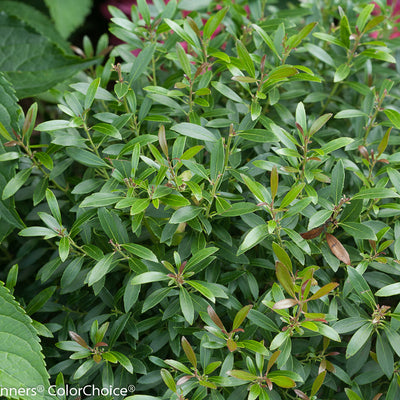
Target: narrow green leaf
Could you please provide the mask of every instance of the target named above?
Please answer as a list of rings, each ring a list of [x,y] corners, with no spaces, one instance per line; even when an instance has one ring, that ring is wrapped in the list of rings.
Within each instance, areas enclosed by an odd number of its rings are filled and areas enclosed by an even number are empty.
[[[91,107],[96,95],[97,90],[100,84],[101,78],[99,77],[97,78],[91,82],[88,88],[87,92],[85,96],[85,100],[84,105],[85,110],[87,110]]]
[[[390,379],[393,374],[394,368],[394,362],[393,353],[389,343],[386,337],[385,333],[380,333],[379,331],[377,332],[376,351],[377,359],[379,364],[386,376]]]
[[[248,306],[244,306],[241,310],[239,310],[235,316],[232,327],[232,330],[238,329],[241,325],[247,316],[249,312],[252,308],[254,306],[250,305],[246,305]]]
[[[68,257],[70,249],[69,238],[67,237],[63,237],[60,239],[59,246],[59,256],[62,262],[64,262]]]
[[[294,298],[295,296],[295,289],[292,277],[288,269],[282,262],[278,261],[275,263],[276,275],[279,282],[290,296]]]
[[[334,82],[340,82],[347,78],[350,73],[351,70],[348,64],[342,64],[336,69],[334,77]]]
[[[86,279],[88,286],[91,286],[105,276],[110,270],[112,266],[114,253],[109,253],[100,259],[95,265],[89,272]]]
[[[360,327],[354,334],[350,340],[347,346],[346,353],[346,357],[347,359],[355,355],[367,341],[370,337],[372,333],[373,329],[373,325],[369,322]]]
[[[268,224],[263,224],[257,226],[253,228],[246,234],[241,243],[237,252],[237,256],[241,255],[255,246],[269,236]]]
[[[216,90],[226,97],[237,103],[244,103],[244,100],[234,91],[224,84],[218,81],[212,81],[211,84]]]
[[[189,324],[190,325],[192,325],[194,320],[194,309],[193,302],[190,296],[190,295],[184,287],[181,287],[179,291],[179,295],[180,307],[183,315],[185,319]]]
[[[351,118],[362,117],[368,117],[368,115],[364,112],[360,110],[354,109],[347,109],[342,111],[341,111],[336,114],[335,114],[334,118],[337,119]]]
[[[107,136],[109,136],[118,139],[122,139],[121,135],[118,129],[112,125],[111,124],[103,123],[98,123],[92,127],[92,129]]]
[[[383,111],[387,117],[397,129],[400,129],[400,114],[398,111],[391,109],[387,109]]]
[[[155,282],[163,281],[171,279],[171,278],[166,275],[165,273],[154,271],[149,271],[136,276],[132,279],[131,283],[132,285],[136,285],[148,283]]]
[[[193,219],[199,215],[202,211],[203,210],[201,207],[195,206],[188,206],[177,209],[171,217],[169,222],[172,224],[176,224],[189,221]]]
[[[357,19],[356,24],[361,33],[363,31],[367,21],[371,14],[374,9],[375,5],[373,4],[367,4],[360,13]]]
[[[52,296],[57,288],[56,286],[51,286],[44,289],[37,294],[27,305],[25,310],[28,315],[31,315],[40,310],[47,302]]]
[[[244,45],[239,39],[236,43],[236,47],[239,59],[242,63],[243,67],[246,71],[251,77],[255,78],[255,67],[253,62],[247,49]]]
[[[294,201],[302,191],[305,185],[305,183],[300,183],[293,187],[292,188],[285,196],[282,201],[279,207],[282,208],[284,208],[288,206],[292,203],[293,199]]]
[[[341,198],[342,198],[345,176],[344,166],[342,160],[339,160],[333,169],[331,173],[331,197],[335,205],[339,204]]]
[[[130,253],[134,255],[139,258],[155,262],[159,262],[155,254],[149,249],[148,249],[144,246],[137,244],[131,243],[127,243],[129,244],[121,244],[122,247]]]
[[[176,43],[176,51],[178,58],[180,64],[185,74],[190,78],[192,77],[191,68],[189,60],[187,55],[185,51],[180,43]]]
[[[358,239],[377,240],[376,236],[374,232],[370,227],[366,225],[361,223],[351,222],[340,222],[339,224],[345,231],[356,239]]]
[[[215,14],[209,18],[204,27],[203,32],[203,37],[209,40],[216,30],[221,24],[229,8],[230,7],[224,7]]]
[[[354,290],[367,304],[373,311],[376,306],[376,302],[374,298],[373,294],[369,286],[363,276],[354,268],[350,266],[347,266],[347,269],[350,282]]]
[[[54,194],[50,189],[46,189],[46,199],[52,214],[56,219],[59,224],[62,225],[62,221],[60,209],[56,198]]]
[[[2,200],[3,200],[7,199],[15,194],[24,184],[27,181],[31,174],[32,170],[32,168],[28,168],[20,171],[8,182],[4,188],[2,195]]]
[[[215,142],[218,140],[217,139],[212,132],[205,128],[197,124],[189,123],[184,122],[171,127],[171,131],[172,130],[186,136],[196,139],[204,141]]]
[[[272,40],[270,37],[262,28],[255,24],[252,24],[252,26],[261,37],[266,44],[277,58],[280,59],[280,57]]]
[[[391,198],[395,198],[400,197],[400,195],[397,193],[389,189],[385,188],[379,188],[375,187],[377,188],[362,188],[359,193],[358,193],[352,197],[352,200],[359,199],[372,199]]]
[[[396,295],[400,294],[400,283],[394,283],[383,287],[376,292],[375,295],[379,297],[387,297]]]

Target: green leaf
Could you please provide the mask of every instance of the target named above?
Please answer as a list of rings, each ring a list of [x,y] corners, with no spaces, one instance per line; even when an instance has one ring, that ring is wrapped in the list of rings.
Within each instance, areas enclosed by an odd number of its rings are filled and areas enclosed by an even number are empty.
[[[139,12],[142,16],[143,19],[147,25],[149,25],[151,24],[150,13],[148,5],[146,1],[144,0],[137,0],[137,4]]]
[[[350,266],[347,266],[347,269],[350,282],[354,290],[367,304],[373,311],[376,306],[376,302],[373,295],[371,290],[363,276],[354,268]]]
[[[97,78],[91,82],[88,89],[87,93],[86,93],[84,106],[85,110],[87,110],[91,107],[96,95],[96,93],[100,84],[101,78]]]
[[[131,375],[134,372],[133,367],[128,357],[121,353],[116,351],[108,351],[107,353],[110,355],[114,356],[120,365],[122,365]]]
[[[117,203],[121,198],[118,194],[112,193],[98,192],[100,193],[95,193],[85,198],[81,203],[79,207],[103,207],[111,205]]]
[[[320,47],[311,43],[306,43],[304,46],[306,49],[311,55],[312,56],[317,58],[323,62],[334,68],[336,67],[334,61],[330,55],[324,50]]]
[[[112,210],[109,210],[105,208],[99,208],[97,213],[101,226],[108,237],[112,239],[116,243],[120,244],[129,241],[127,231],[118,215]]]
[[[247,316],[249,312],[252,308],[254,306],[250,305],[247,305],[240,309],[235,316],[232,327],[232,330],[235,330],[239,328]]]
[[[27,227],[29,228],[22,229],[19,233],[19,235],[24,237],[35,236],[45,236],[48,238],[54,237],[58,235],[54,230],[48,228],[42,227]]]
[[[346,358],[349,358],[355,355],[367,341],[370,337],[372,333],[373,329],[373,325],[369,322],[359,328],[354,334],[350,340],[347,346],[346,353]]]
[[[132,65],[129,76],[129,85],[131,86],[140,76],[146,72],[147,67],[152,59],[155,51],[155,44],[150,44],[142,50],[136,58]]]
[[[376,236],[373,230],[367,225],[361,223],[351,222],[340,222],[339,225],[340,226],[350,235],[357,239],[377,240]]]
[[[400,114],[398,111],[391,109],[387,109],[383,111],[387,117],[397,129],[400,129]]]
[[[185,51],[180,43],[176,43],[176,50],[178,58],[178,59],[185,74],[190,78],[192,76],[190,63],[187,55]]]
[[[247,49],[244,45],[239,39],[236,43],[236,47],[238,55],[238,57],[247,73],[252,77],[255,78],[255,69],[254,64]]]
[[[339,204],[341,198],[342,198],[345,176],[344,166],[342,160],[339,160],[333,169],[331,173],[331,197],[333,200],[335,205]]]
[[[273,242],[272,245],[273,251],[278,258],[281,263],[286,267],[288,271],[292,271],[292,263],[290,258],[286,251],[280,246],[277,243]]]
[[[391,198],[395,198],[400,197],[400,195],[397,193],[389,189],[383,188],[379,188],[375,187],[377,188],[362,188],[359,193],[358,193],[352,197],[352,200],[359,199],[372,199]]]
[[[336,69],[334,77],[334,82],[340,82],[347,78],[350,73],[351,70],[348,64],[342,64]]]
[[[294,298],[295,296],[295,289],[293,281],[291,274],[288,269],[282,262],[278,261],[275,263],[276,275],[279,282],[290,296]]]
[[[351,118],[362,117],[368,117],[368,115],[362,111],[361,110],[353,109],[346,109],[348,110],[343,110],[335,114],[334,118],[337,119]]]
[[[11,134],[13,130],[18,133],[19,127],[17,123],[20,110],[17,97],[15,95],[15,91],[11,83],[7,80],[2,72],[0,72],[0,99],[2,107],[0,109],[0,135],[4,137],[8,142],[14,139]],[[27,117],[29,113],[28,110]]]
[[[146,298],[143,304],[142,310],[142,314],[143,313],[154,307],[158,304],[165,298],[166,298],[172,289],[171,287],[166,287],[168,288],[164,288],[158,289],[153,292],[147,297]]]
[[[202,126],[191,123],[184,122],[171,127],[171,131],[172,130],[179,133],[179,134],[187,136],[196,139],[204,141],[215,142],[217,141],[217,139],[212,132]]]
[[[20,171],[10,180],[4,188],[2,195],[3,200],[7,199],[15,194],[24,184],[28,179],[31,174],[32,170],[32,168],[28,168]]]
[[[215,14],[210,17],[206,23],[203,30],[203,37],[209,40],[216,30],[221,24],[229,8],[228,7],[224,7]]]
[[[202,294],[204,296],[210,300],[210,301],[215,302],[215,297],[211,290],[206,287],[200,282],[192,280],[187,280],[186,283]]]
[[[46,189],[46,199],[52,214],[56,219],[59,224],[62,225],[62,221],[60,209],[56,198],[54,194],[50,189]]]
[[[400,283],[394,283],[383,287],[376,292],[375,295],[379,297],[387,297],[396,295],[400,294]]]
[[[19,98],[31,96],[38,94],[71,77],[77,72],[94,64],[97,60],[85,59],[73,55],[67,44],[57,32],[49,19],[34,8],[24,3],[19,3],[17,8],[14,1],[2,1],[0,5],[0,38],[0,49],[5,54],[12,51],[15,62],[8,62],[8,58],[3,58],[0,62],[0,70],[4,72],[5,76],[13,85]],[[25,43],[33,44],[27,47]]]
[[[239,370],[230,370],[232,371],[228,371],[228,374],[233,377],[239,379],[247,381],[254,381],[258,379],[258,376],[252,374],[248,372]]]
[[[68,257],[70,249],[69,238],[67,237],[63,237],[60,239],[59,248],[59,256],[62,262],[64,262]]]
[[[40,341],[35,330],[32,325],[32,321],[26,314],[10,293],[8,289],[0,285],[0,353],[2,357],[0,364],[0,387],[7,388],[35,388],[40,385],[44,385],[45,391],[49,386],[49,376],[46,369]],[[26,389],[26,394],[19,397],[24,400],[31,400],[32,398],[29,392]]]
[[[313,135],[323,127],[332,116],[332,115],[330,112],[329,114],[325,114],[321,116],[316,120],[313,123],[309,131],[309,135],[311,136]]]
[[[241,243],[238,250],[236,255],[238,256],[244,253],[252,248],[261,242],[269,236],[268,226],[267,224],[263,224],[257,226],[253,228],[246,234]]]
[[[162,368],[160,372],[162,378],[167,387],[173,392],[175,393],[177,391],[175,382],[171,374],[167,369],[163,368]]]
[[[375,5],[373,4],[367,4],[360,13],[357,19],[356,24],[356,25],[361,32],[363,31],[367,21],[371,14],[374,9]]]
[[[144,246],[132,243],[128,243],[130,244],[122,244],[121,246],[130,253],[134,255],[139,258],[155,262],[156,262],[157,264],[158,260],[155,254]]]
[[[212,81],[211,84],[216,90],[226,97],[230,99],[235,102],[242,103],[244,103],[244,100],[234,91],[224,84],[218,81]]]
[[[253,27],[267,45],[277,58],[280,59],[280,57],[272,40],[270,37],[262,28],[255,24],[250,25]]]
[[[66,150],[67,155],[79,163],[80,163],[87,166],[96,168],[97,167],[108,167],[109,169],[109,165],[99,157],[97,155],[86,150],[80,149],[81,148],[68,147]]]
[[[136,285],[154,282],[164,281],[172,278],[169,277],[164,273],[159,272],[155,271],[149,271],[136,276],[132,279],[131,283],[132,285]]]
[[[222,216],[226,217],[230,217],[243,215],[255,212],[255,211],[259,210],[259,207],[252,203],[242,202],[237,202],[239,203],[234,203],[230,208],[221,213]]]
[[[327,154],[340,148],[346,146],[354,141],[355,140],[349,137],[341,137],[336,139],[335,139],[322,146],[321,151],[325,154]]]
[[[121,135],[118,129],[113,126],[113,125],[105,123],[98,123],[92,127],[92,129],[107,136],[109,136],[118,139],[122,139]]]
[[[390,325],[386,325],[388,326],[385,326],[384,330],[387,337],[391,346],[398,356],[400,356],[400,336]]]
[[[90,271],[88,274],[86,279],[88,286],[91,286],[102,278],[111,270],[113,262],[113,259],[114,253],[109,253],[101,258]]]
[[[345,392],[349,400],[362,400],[362,398],[355,393],[355,392],[348,388],[345,388]]]
[[[302,28],[299,33],[289,38],[286,45],[287,47],[292,49],[298,47],[304,38],[306,38],[317,24],[317,22],[312,22]]]
[[[176,224],[189,221],[195,218],[196,217],[201,213],[203,209],[201,207],[195,206],[188,206],[180,208],[174,212],[169,221],[169,223],[174,224]]]
[[[164,19],[164,20],[172,30],[176,33],[186,42],[195,47],[196,47],[196,43],[195,42],[188,33],[187,33],[175,22],[167,18]]]
[[[329,283],[320,288],[320,289],[307,299],[307,301],[318,299],[326,295],[336,288],[339,284],[336,282],[332,282],[330,283]]]
[[[46,5],[49,10],[51,18],[54,22],[55,26],[63,38],[67,38],[72,33],[83,24],[91,9],[92,5],[92,0],[83,0],[78,2],[75,0],[45,0]]]
[[[180,307],[183,315],[186,321],[191,325],[193,324],[194,318],[194,308],[192,300],[189,293],[187,291],[184,287],[181,287],[179,291],[179,297]]]
[[[41,291],[30,301],[26,307],[26,312],[29,316],[40,310],[47,302],[52,296],[57,288],[56,286],[51,286],[44,289]]]
[[[272,143],[277,142],[277,138],[275,134],[271,131],[268,131],[264,129],[245,129],[247,130],[237,132],[238,136],[239,136],[247,140],[262,143]]]
[[[286,194],[282,201],[280,205],[280,208],[284,208],[290,205],[298,196],[302,191],[305,185],[305,183],[301,183],[294,186],[292,187],[290,191]]]
[[[213,146],[211,153],[210,170],[210,174],[211,180],[215,183],[218,177],[223,174],[224,170],[224,163],[225,159],[224,152],[224,148],[222,138],[216,142]]]
[[[385,334],[378,331],[377,333],[376,350],[377,359],[379,364],[386,376],[390,379],[393,374],[394,368],[394,362],[393,353]]]
[[[248,319],[253,323],[263,329],[269,332],[271,332],[270,331],[279,333],[279,330],[274,321],[273,321],[268,317],[257,310],[251,309],[248,315]]]
[[[185,267],[185,271],[189,271],[192,269],[201,262],[219,250],[219,248],[215,247],[207,247],[200,250],[196,251],[194,255],[190,258]]]

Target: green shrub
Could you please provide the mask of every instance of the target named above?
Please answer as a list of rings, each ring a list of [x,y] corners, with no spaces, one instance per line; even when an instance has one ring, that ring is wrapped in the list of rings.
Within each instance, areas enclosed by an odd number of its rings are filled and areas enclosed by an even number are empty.
[[[53,87],[45,107],[34,103],[23,116],[7,78],[0,77],[1,97],[8,119],[2,119],[0,231],[4,279],[28,314],[41,337],[50,381],[58,386],[136,387],[131,400],[172,399],[366,399],[399,399],[400,313],[399,295],[400,213],[399,135],[398,39],[389,39],[394,21],[390,8],[381,3],[381,15],[371,15],[374,6],[365,2],[308,2],[279,9],[279,4],[258,0],[248,2],[224,0],[218,12],[213,1],[172,1],[165,6],[161,0],[150,6],[140,0],[129,18],[113,7],[110,32],[125,42],[114,48],[108,58],[68,85]],[[103,38],[97,53],[99,57],[106,46]],[[0,365],[0,386],[10,385],[2,378]],[[180,9],[192,11],[183,19]],[[137,57],[130,51],[141,48]]]

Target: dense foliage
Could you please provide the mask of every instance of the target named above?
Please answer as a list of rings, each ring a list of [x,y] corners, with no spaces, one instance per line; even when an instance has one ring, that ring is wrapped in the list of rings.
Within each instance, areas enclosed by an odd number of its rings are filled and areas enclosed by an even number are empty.
[[[128,16],[113,6],[110,32],[123,42],[111,50],[104,35],[95,46],[86,36],[80,58],[73,55],[46,17],[9,1],[0,2],[0,29],[10,29],[16,39],[28,35],[34,44],[28,49],[17,41],[7,49],[11,62],[0,64],[0,137],[0,256],[2,261],[0,295],[0,387],[46,385],[135,387],[132,400],[173,399],[212,400],[271,399],[400,399],[400,282],[400,204],[399,141],[400,118],[398,57],[399,39],[390,38],[397,20],[391,7],[378,0],[379,8],[366,1],[303,1],[299,4],[274,1],[155,1],[150,5],[140,0]],[[18,98],[37,95],[25,113],[17,103]],[[18,365],[24,362],[31,381],[27,382]],[[10,358],[16,347],[28,349]],[[26,317],[11,293],[33,320]]]

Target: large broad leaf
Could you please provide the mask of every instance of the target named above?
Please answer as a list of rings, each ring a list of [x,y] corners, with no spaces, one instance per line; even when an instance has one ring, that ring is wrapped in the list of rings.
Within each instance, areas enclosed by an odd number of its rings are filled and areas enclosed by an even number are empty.
[[[0,2],[0,50],[2,54],[7,54],[7,57],[2,57],[0,61],[0,70],[13,85],[19,98],[31,96],[42,92],[67,79],[80,70],[88,67],[96,62],[96,59],[85,60],[73,55],[65,42],[55,30],[45,16],[26,4],[12,1]]]
[[[18,131],[17,123],[20,112],[20,108],[17,103],[18,99],[15,95],[15,92],[11,84],[5,77],[1,72],[0,75],[0,120],[9,135],[7,138],[5,134],[1,135],[6,139],[11,140],[13,139],[12,130]]]
[[[64,38],[66,38],[77,28],[82,25],[86,17],[89,13],[92,5],[92,0],[44,0],[48,8],[49,8],[50,14],[54,22],[57,29]]]
[[[0,285],[0,387],[5,388],[26,388],[26,394],[21,396],[10,395],[11,398],[31,399],[35,397],[27,388],[49,387],[48,374],[45,367],[44,358],[41,352],[41,348],[38,337],[30,319],[5,287]],[[43,398],[38,394],[37,399]]]

